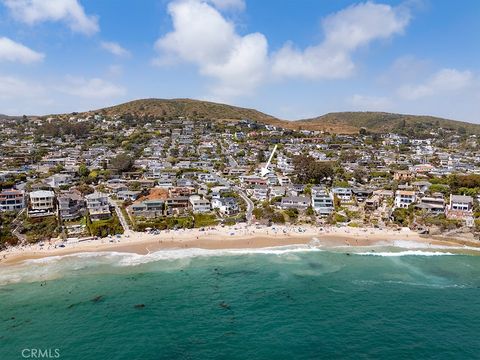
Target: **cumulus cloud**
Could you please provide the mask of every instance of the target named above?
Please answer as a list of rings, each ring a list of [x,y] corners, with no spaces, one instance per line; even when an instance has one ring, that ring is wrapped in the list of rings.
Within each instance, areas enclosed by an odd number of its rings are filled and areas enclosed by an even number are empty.
[[[8,61],[25,63],[25,64],[42,61],[44,57],[44,54],[33,50],[22,44],[16,42],[6,37],[0,37],[0,61]]]
[[[31,25],[47,21],[63,21],[72,31],[90,35],[99,31],[98,21],[97,16],[87,15],[78,0],[2,0],[10,11],[13,17],[18,21]]]
[[[201,74],[214,78],[216,82],[212,88],[213,93],[218,96],[227,97],[245,94],[252,90],[262,82],[267,72],[268,54],[268,45],[265,36],[259,33],[254,33],[242,36],[237,33],[234,24],[222,16],[220,12],[205,1],[195,0],[180,0],[169,3],[168,10],[173,22],[173,30],[157,40],[155,47],[160,54],[157,64],[163,64],[178,60],[192,63],[198,66]]]
[[[66,80],[66,85],[57,87],[59,91],[67,94],[89,99],[107,99],[122,96],[126,94],[126,89],[122,87],[100,78],[94,78],[88,79],[81,77],[73,77],[69,76]]]
[[[417,84],[408,84],[403,86],[398,89],[398,94],[403,98],[409,100],[415,100],[444,93],[455,92],[467,88],[473,84],[474,77],[472,72],[467,70],[463,71],[446,68],[435,73],[423,83]]]
[[[237,10],[241,11],[245,9],[246,5],[244,0],[207,0],[217,8],[221,10]]]
[[[352,57],[354,51],[376,40],[389,38],[404,31],[410,20],[408,9],[369,2],[354,5],[325,18],[322,23],[325,38],[320,44],[301,50],[297,49],[293,43],[287,43],[273,55],[269,53],[267,38],[261,33],[241,35],[237,32],[234,23],[219,12],[226,8],[242,9],[245,5],[243,0],[174,0],[168,4],[168,11],[173,23],[173,30],[158,39],[154,45],[160,56],[153,61],[158,65],[165,65],[181,62],[196,64],[201,74],[215,80],[211,90],[216,99],[223,99],[249,93],[267,80],[287,77],[317,79],[344,78],[351,75],[355,67]]]
[[[322,27],[325,35],[323,42],[315,46],[310,46],[303,50],[297,49],[293,44],[288,43],[273,56],[273,73],[282,77],[300,77],[312,79],[329,78],[344,78],[350,76],[355,67],[352,57],[353,52],[359,48],[366,45],[375,40],[390,38],[395,35],[403,33],[410,20],[410,14],[405,7],[393,7],[389,5],[367,2],[351,6],[327,17],[322,22]]]
[[[115,42],[111,42],[103,41],[105,42],[101,42],[101,47],[105,50],[113,54],[114,55],[121,57],[126,57],[130,56],[130,52],[117,43]]]

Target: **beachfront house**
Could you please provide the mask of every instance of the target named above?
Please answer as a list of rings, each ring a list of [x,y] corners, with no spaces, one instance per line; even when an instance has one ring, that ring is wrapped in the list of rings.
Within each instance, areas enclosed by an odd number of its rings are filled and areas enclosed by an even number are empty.
[[[29,197],[29,204],[28,215],[31,217],[41,217],[55,215],[55,210],[56,206],[55,199],[55,195],[53,191],[39,190],[30,192]]]
[[[193,195],[189,197],[189,206],[194,213],[206,213],[211,211],[211,205],[209,200],[207,199],[202,198],[198,195]]]
[[[110,206],[109,204],[108,195],[104,193],[100,192],[95,192],[85,196],[86,200],[87,207],[91,220],[94,221],[105,219],[109,219],[111,216]]]
[[[140,203],[130,205],[130,213],[134,216],[138,217],[153,218],[161,216],[164,214],[165,202],[162,200],[146,200]]]
[[[380,203],[380,196],[378,195],[374,195],[365,201],[365,209],[367,210],[371,210],[371,211],[375,210],[379,207]]]
[[[323,216],[327,216],[333,212],[334,210],[333,194],[329,193],[323,189],[312,189],[311,202],[313,208],[315,212],[319,215]]]
[[[357,202],[363,202],[367,200],[373,194],[373,190],[368,189],[356,188],[357,189],[352,189],[352,193],[354,196]]]
[[[60,194],[57,199],[58,201],[58,215],[60,219],[65,220],[75,220],[81,218],[85,213],[86,208],[85,205],[85,200],[82,196],[80,192],[76,191],[69,191]]]
[[[397,208],[406,208],[416,201],[416,196],[414,191],[401,190],[397,190],[395,195],[394,206]]]
[[[25,206],[25,195],[23,190],[11,189],[5,189],[0,192],[0,211],[18,211],[22,210]]]
[[[188,210],[189,202],[189,196],[174,196],[176,197],[171,197],[167,198],[166,203],[166,211],[167,215],[179,214],[184,213],[187,208]]]
[[[473,215],[473,199],[471,196],[459,195],[454,195],[450,195],[450,200],[446,210],[446,214],[447,218],[451,219],[464,220],[469,220]]]
[[[350,202],[352,199],[352,190],[351,188],[341,187],[336,187],[332,189],[332,193],[339,199],[343,202]]]
[[[310,200],[308,197],[304,196],[288,196],[281,199],[280,207],[283,209],[291,209],[306,210],[310,205]]]
[[[212,208],[214,209],[218,209],[220,213],[220,214],[229,216],[237,214],[239,211],[239,206],[236,198],[232,197],[226,197],[224,198],[220,198],[212,199]]]
[[[445,211],[445,202],[443,198],[444,197],[424,197],[420,199],[419,198],[418,204],[415,205],[415,208],[427,211],[429,213],[437,215],[439,214],[443,214]]]

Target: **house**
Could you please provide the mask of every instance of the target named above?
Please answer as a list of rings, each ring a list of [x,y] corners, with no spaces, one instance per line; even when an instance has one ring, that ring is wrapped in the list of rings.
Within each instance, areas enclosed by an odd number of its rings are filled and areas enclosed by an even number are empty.
[[[206,213],[211,211],[211,205],[209,200],[201,198],[199,195],[193,195],[189,197],[189,206],[195,214],[196,213]]]
[[[117,197],[119,200],[126,201],[134,201],[137,199],[141,192],[139,191],[131,191],[127,190],[125,191],[120,191],[117,193]]]
[[[471,196],[459,195],[450,195],[450,200],[446,210],[446,216],[450,219],[467,220],[473,216],[473,199]]]
[[[409,181],[413,178],[413,174],[411,171],[405,170],[394,171],[394,180],[399,181]]]
[[[189,197],[187,196],[174,196],[176,197],[171,197],[167,198],[166,203],[166,209],[167,215],[177,214],[182,213],[188,208],[189,204]]]
[[[416,191],[423,194],[428,191],[428,190],[432,184],[430,182],[426,181],[415,181],[417,182],[413,182],[412,185]]]
[[[146,200],[142,202],[137,204],[132,204],[130,207],[130,211],[133,216],[149,218],[153,218],[161,216],[164,214],[165,202],[162,200]]]
[[[379,207],[380,203],[380,197],[377,195],[375,195],[365,201],[365,209],[370,210],[375,210]]]
[[[69,174],[54,174],[46,179],[45,183],[49,185],[50,187],[55,189],[64,186],[70,185],[72,181],[72,176]]]
[[[334,207],[333,196],[332,194],[323,189],[313,190],[312,188],[311,202],[313,209],[320,215],[325,216],[330,214],[334,211]]]
[[[82,217],[85,212],[85,201],[80,192],[76,191],[68,191],[60,194],[57,199],[58,201],[58,215],[60,219],[65,220],[75,220]]]
[[[282,186],[274,186],[270,188],[270,197],[272,198],[280,196],[285,196],[286,192],[286,187]]]
[[[292,184],[287,187],[287,194],[291,196],[298,196],[305,191],[305,185],[301,184]],[[313,193],[315,188],[313,189],[312,190]]]
[[[110,206],[109,204],[108,195],[104,193],[98,192],[93,193],[85,196],[87,208],[90,216],[91,221],[95,221],[105,219],[109,219],[111,216]]]
[[[169,194],[171,197],[182,196],[189,196],[195,193],[195,188],[193,187],[189,187],[183,186],[185,187],[176,186],[178,187],[173,187],[169,189]]]
[[[18,211],[22,210],[25,206],[25,195],[23,190],[11,189],[5,189],[0,192],[0,211]]]
[[[267,185],[267,180],[257,176],[242,176],[241,175],[240,180],[247,185]]]
[[[430,213],[433,214],[443,214],[445,211],[445,202],[443,198],[444,197],[422,197],[419,201],[415,206],[415,208],[425,210]]]
[[[221,214],[229,216],[237,214],[239,211],[239,206],[237,200],[233,197],[227,197],[223,198],[213,199],[211,204],[213,209],[218,209]]]
[[[293,208],[301,210],[306,210],[310,205],[310,200],[308,197],[304,196],[288,196],[290,197],[285,197],[281,199],[280,207],[283,209],[291,209]]]
[[[268,192],[269,190],[267,186],[265,185],[258,185],[254,187],[252,197],[257,200],[262,201],[267,200],[268,198]]]
[[[373,193],[373,191],[368,189],[353,189],[352,192],[358,202],[363,202],[369,198]]]
[[[340,199],[340,200],[344,202],[348,202],[352,200],[352,189],[350,188],[340,187],[336,187],[332,189],[332,193]]]
[[[50,216],[55,214],[55,210],[56,206],[55,201],[55,195],[53,191],[43,190],[36,191],[30,192],[29,197],[29,206],[28,215],[31,217],[37,217]]]
[[[407,208],[408,206],[416,201],[416,196],[414,191],[401,190],[397,190],[396,193],[394,202],[394,206],[397,208]]]

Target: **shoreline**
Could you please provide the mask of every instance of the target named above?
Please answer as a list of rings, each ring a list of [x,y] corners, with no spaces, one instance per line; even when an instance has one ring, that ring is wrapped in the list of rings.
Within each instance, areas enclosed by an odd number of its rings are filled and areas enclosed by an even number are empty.
[[[310,226],[280,226],[264,227],[249,225],[239,225],[232,227],[214,227],[203,230],[197,229],[190,229],[163,231],[158,234],[152,234],[140,232],[131,232],[124,234],[119,238],[103,238],[94,240],[78,241],[70,241],[52,240],[41,245],[37,244],[10,248],[0,252],[0,267],[17,264],[27,260],[84,253],[103,252],[133,253],[141,255],[168,249],[187,249],[196,248],[212,250],[239,249],[253,249],[277,247],[293,245],[310,245],[321,248],[383,246],[395,246],[397,242],[405,241],[420,245],[425,249],[439,247],[450,248],[456,250],[476,248],[480,251],[480,241],[456,237],[429,236],[421,235],[408,229],[395,230],[389,229],[338,227],[330,227],[321,228]],[[66,247],[58,247],[62,243]]]

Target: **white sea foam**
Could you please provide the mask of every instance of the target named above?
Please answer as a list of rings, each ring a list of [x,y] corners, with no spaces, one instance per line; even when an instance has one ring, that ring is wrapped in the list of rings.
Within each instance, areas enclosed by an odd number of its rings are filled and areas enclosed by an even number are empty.
[[[175,268],[187,266],[192,258],[205,257],[251,255],[259,254],[282,256],[305,252],[322,251],[318,248],[307,245],[289,245],[291,246],[251,249],[232,249],[212,250],[196,248],[184,249],[165,249],[143,255],[134,253],[114,252],[88,252],[26,260],[16,265],[4,267],[0,273],[0,285],[21,282],[30,282],[56,279],[81,270],[95,270],[98,266],[105,265],[109,267],[128,267],[157,262],[171,262]]]
[[[480,248],[476,247],[463,245],[464,246],[452,246],[433,244],[412,241],[410,240],[397,240],[393,242],[393,246],[398,248],[411,249],[423,249],[446,250],[458,250],[475,251],[480,252]]]
[[[118,263],[119,266],[133,266],[153,262],[165,260],[176,260],[188,258],[222,256],[232,256],[256,254],[273,255],[282,255],[294,253],[316,251],[321,251],[320,249],[304,245],[296,245],[294,246],[288,246],[267,248],[249,249],[232,249],[212,250],[196,248],[186,249],[182,249],[162,250],[144,255],[132,254],[118,253],[122,258]]]
[[[439,251],[432,251],[412,250],[405,250],[407,251],[389,252],[369,252],[353,253],[357,255],[370,256],[393,257],[408,256],[436,256],[453,255],[457,255],[452,253]]]

